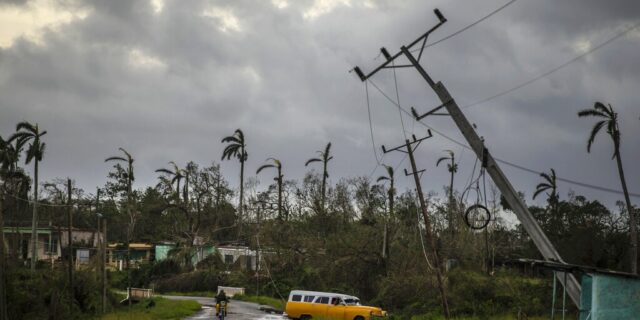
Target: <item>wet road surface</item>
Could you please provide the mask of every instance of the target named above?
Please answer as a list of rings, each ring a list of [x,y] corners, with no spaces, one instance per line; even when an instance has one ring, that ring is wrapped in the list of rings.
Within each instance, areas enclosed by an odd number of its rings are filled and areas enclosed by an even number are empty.
[[[260,305],[254,303],[232,300],[229,304],[227,316],[225,319],[232,320],[280,320],[287,319],[279,315],[275,315],[266,313],[260,309]],[[203,307],[203,310],[193,316],[187,318],[184,320],[196,320],[215,319],[215,299],[207,297],[175,296],[162,296],[168,299],[177,300],[194,300],[200,303]]]

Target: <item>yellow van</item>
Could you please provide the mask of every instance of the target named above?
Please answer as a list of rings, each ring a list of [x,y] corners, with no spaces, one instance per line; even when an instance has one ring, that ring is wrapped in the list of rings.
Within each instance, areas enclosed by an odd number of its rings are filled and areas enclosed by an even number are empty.
[[[352,320],[368,320],[378,318],[386,317],[387,313],[378,307],[362,306],[358,297],[338,293],[318,292],[313,291],[293,290],[290,294],[285,309],[285,316],[291,319],[307,320],[312,319]]]

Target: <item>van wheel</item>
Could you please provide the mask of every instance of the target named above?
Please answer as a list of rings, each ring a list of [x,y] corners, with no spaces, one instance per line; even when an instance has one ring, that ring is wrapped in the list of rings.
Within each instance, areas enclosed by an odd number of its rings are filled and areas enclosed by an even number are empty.
[[[353,319],[356,320],[365,320],[365,318],[361,316],[357,316]]]
[[[298,319],[301,320],[308,320],[312,319],[312,317],[308,315],[303,315]]]

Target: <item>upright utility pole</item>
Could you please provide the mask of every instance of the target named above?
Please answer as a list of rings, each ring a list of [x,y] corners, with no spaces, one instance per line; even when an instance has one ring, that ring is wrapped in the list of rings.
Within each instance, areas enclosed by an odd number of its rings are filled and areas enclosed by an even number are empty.
[[[4,192],[4,188],[0,190],[0,232],[3,232],[0,235],[0,320],[7,320],[8,318],[7,308],[6,291],[6,285],[5,252],[4,231],[3,202]]]
[[[103,292],[102,297],[102,307],[103,313],[106,313],[107,297],[107,264],[106,266],[107,261],[106,257],[107,257],[106,251],[107,247],[107,219],[103,217],[103,224],[102,224],[104,240],[103,239],[102,258],[103,263],[102,276],[102,288]]]
[[[98,218],[98,250],[100,265],[99,272],[101,277],[102,287],[102,313],[106,313],[106,258],[106,219],[100,211],[100,190],[101,189],[97,188],[96,197],[96,211]]]
[[[72,179],[68,178],[67,183],[67,193],[68,191],[67,200],[67,209],[68,231],[68,273],[70,293],[70,301],[73,301],[75,293],[73,283],[73,257],[72,234],[72,191],[71,180]]]
[[[487,164],[486,169],[494,182],[511,207],[538,249],[546,260],[564,263],[562,258],[541,228],[500,168],[495,160],[485,147],[484,142],[478,135],[447,90],[441,82],[434,82],[419,62],[424,50],[424,46],[429,34],[446,22],[446,19],[437,8],[434,12],[439,19],[439,23],[408,45],[401,47],[401,51],[391,56],[384,47],[381,50],[387,61],[366,75],[357,66],[353,69],[364,82],[383,68],[414,67],[438,96],[442,104],[430,111],[422,115],[418,115],[416,111],[412,109],[414,117],[419,120],[429,115],[437,114],[438,110],[445,108],[479,159],[484,159]],[[575,305],[580,307],[580,298],[581,286],[573,275],[557,272],[556,276],[565,287]],[[410,61],[409,65],[389,65],[402,54]],[[422,42],[417,58],[412,55],[411,47]]]
[[[423,171],[418,171],[416,165],[413,152],[414,150],[413,144],[417,148],[422,141],[433,136],[429,130],[429,135],[417,140],[414,134],[413,141],[406,139],[404,144],[388,151],[383,145],[382,149],[385,154],[392,151],[400,151],[408,154],[412,169],[411,175],[413,175],[416,187],[416,189],[425,225],[427,239],[431,247],[431,254],[434,262],[438,286],[440,293],[442,306],[444,311],[445,318],[449,319],[450,315],[447,297],[446,290],[443,278],[443,274],[437,250],[437,245],[434,237],[432,233],[432,229],[420,181],[419,174]],[[401,149],[406,148],[406,151]]]

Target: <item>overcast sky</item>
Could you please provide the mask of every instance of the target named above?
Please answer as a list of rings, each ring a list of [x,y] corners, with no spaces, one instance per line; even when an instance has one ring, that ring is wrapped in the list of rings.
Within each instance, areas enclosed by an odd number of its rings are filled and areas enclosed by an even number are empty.
[[[382,62],[378,49],[384,46],[393,54],[438,22],[432,11],[437,6],[449,21],[432,35],[431,43],[479,19],[508,1],[493,1],[261,0],[200,1],[168,0],[81,1],[77,0],[0,0],[0,135],[11,135],[18,121],[31,121],[49,132],[44,139],[48,146],[40,171],[43,180],[70,176],[89,192],[104,184],[110,166],[102,161],[122,147],[134,154],[138,188],[157,183],[155,169],[166,166],[168,160],[183,164],[191,160],[203,165],[219,161],[223,147],[219,140],[240,127],[245,132],[249,154],[247,172],[250,177],[268,156],[282,159],[285,177],[299,180],[308,169],[303,163],[331,140],[335,157],[330,166],[332,184],[342,177],[369,176],[376,165],[371,141],[364,84],[350,70],[357,64],[366,72]],[[630,191],[640,194],[640,30],[635,29],[591,54],[542,79],[509,94],[463,110],[485,138],[493,156],[539,171],[555,168],[560,177],[621,190],[610,139],[603,133],[597,138],[590,154],[586,153],[586,139],[595,119],[578,119],[576,113],[598,101],[611,103],[620,115],[622,155]],[[562,64],[640,22],[640,1],[565,0],[520,0],[463,33],[427,49],[421,61],[436,81],[442,81],[461,106],[486,98]],[[452,149],[461,163],[455,188],[463,189],[475,160],[471,153],[436,134],[417,150],[417,165],[428,170],[423,177],[424,189],[440,192],[448,182],[446,169],[434,165],[445,149]],[[371,114],[376,148],[399,145],[404,139],[398,110],[370,85]],[[436,97],[412,68],[396,70],[401,106],[425,111],[438,105]],[[516,188],[525,192],[529,203],[539,176],[507,167],[502,167]],[[623,196],[588,189],[559,182],[562,198],[571,190],[612,205]],[[465,141],[449,117],[431,117],[424,121],[458,141]],[[390,97],[396,98],[393,71],[383,71],[373,79]],[[222,167],[232,186],[237,186],[239,164],[225,161]],[[404,115],[405,131],[424,136],[425,128]],[[390,153],[382,161],[396,167],[403,155]],[[412,187],[411,182],[400,174],[400,188]],[[272,178],[266,174],[261,179],[268,184]],[[373,178],[384,172],[379,167]]]

